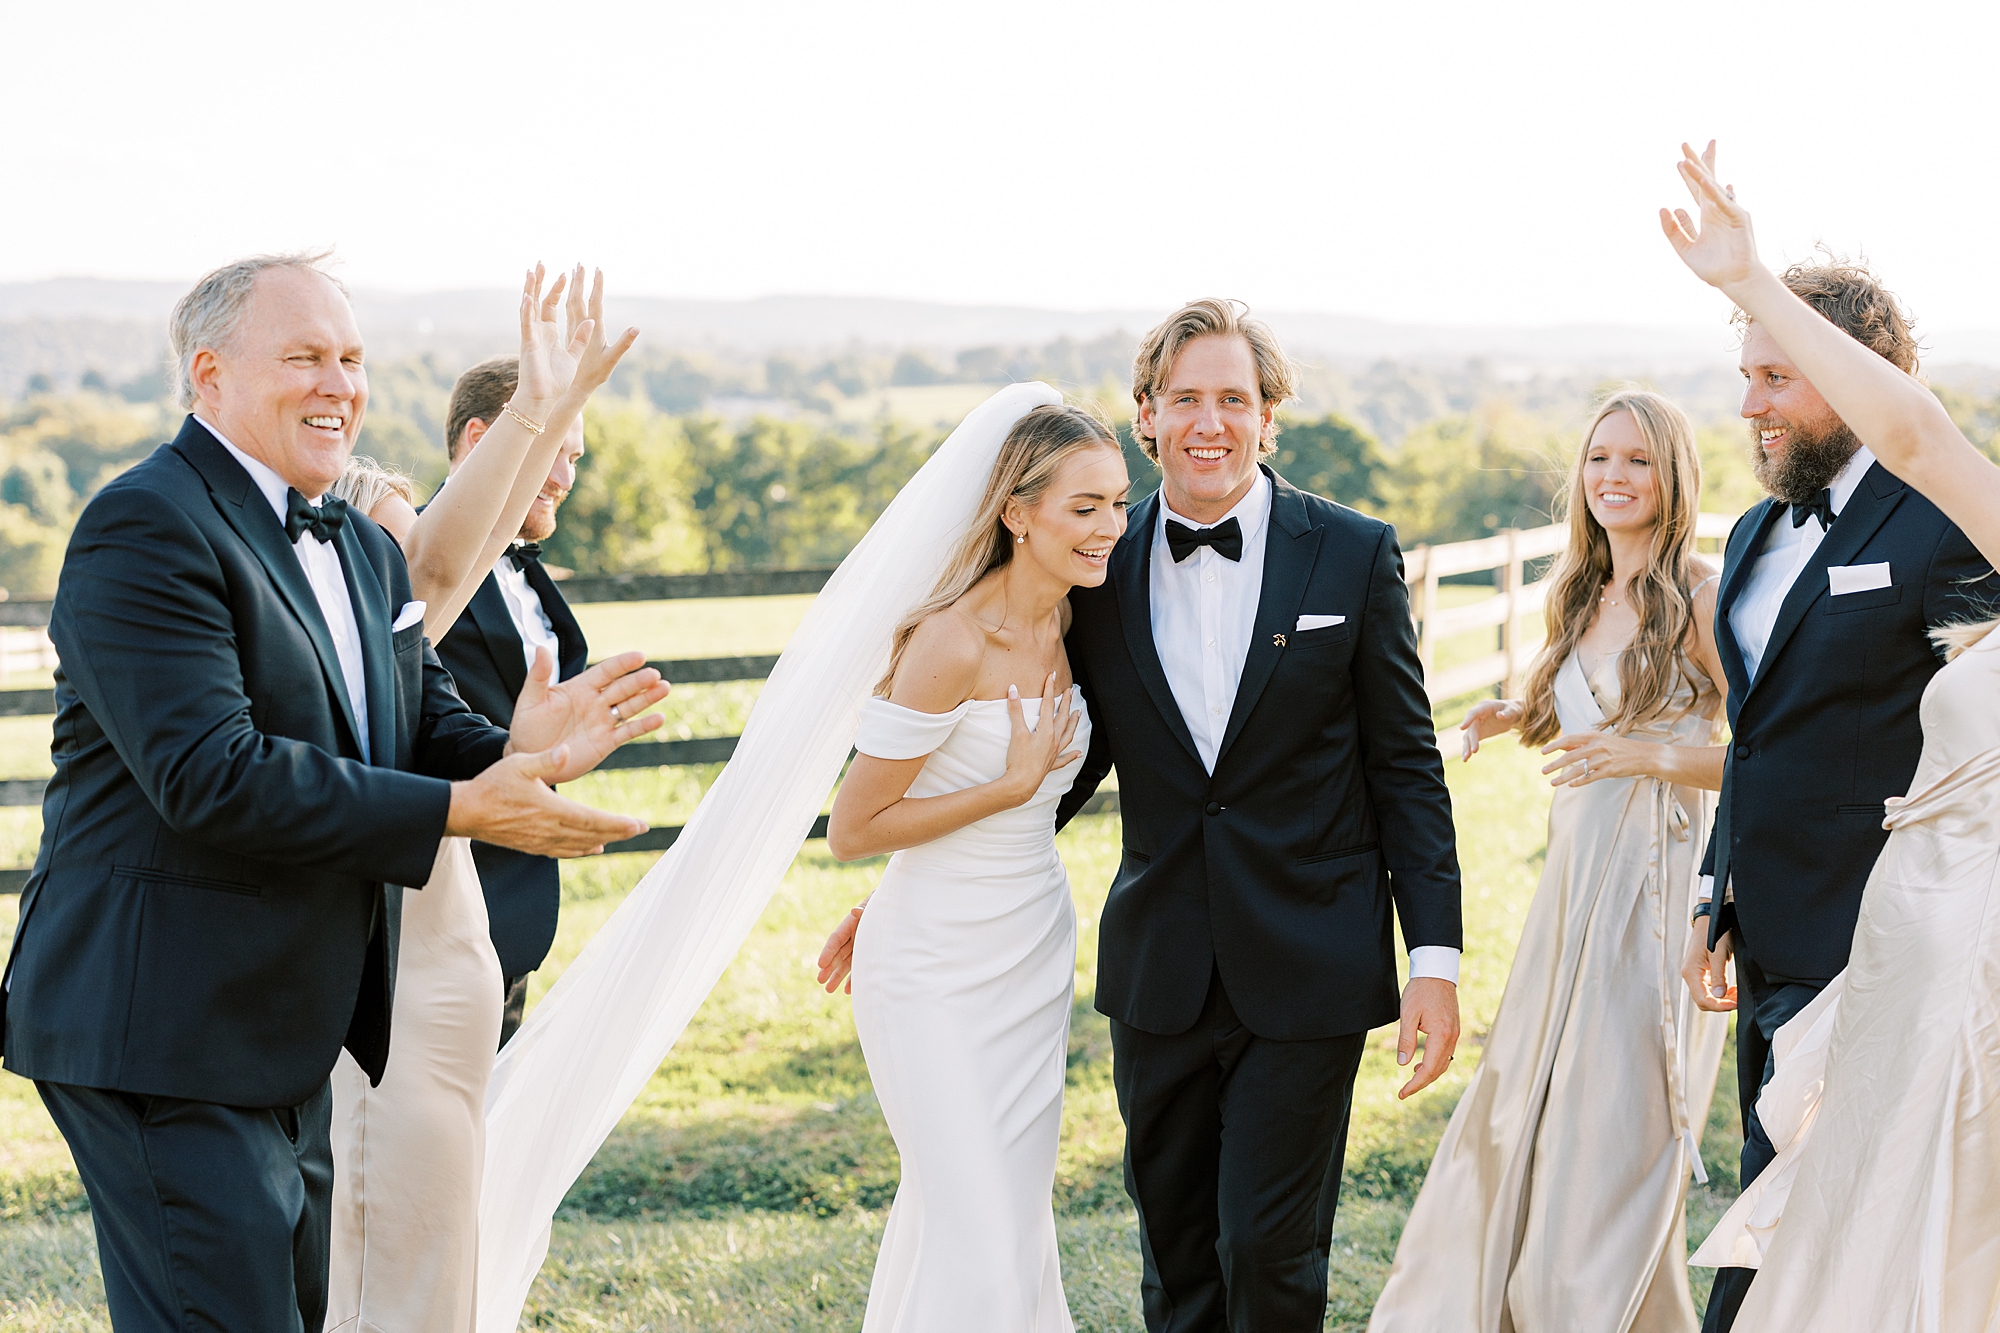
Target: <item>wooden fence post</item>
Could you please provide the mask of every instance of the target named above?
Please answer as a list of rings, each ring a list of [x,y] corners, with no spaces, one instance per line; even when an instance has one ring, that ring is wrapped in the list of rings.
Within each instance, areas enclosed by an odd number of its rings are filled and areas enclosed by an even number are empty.
[[[1521,533],[1517,528],[1505,529],[1506,549],[1505,563],[1500,567],[1500,591],[1503,601],[1505,617],[1500,626],[1500,647],[1506,658],[1505,676],[1501,684],[1502,698],[1520,698],[1520,673],[1522,666],[1521,591],[1525,583],[1525,563],[1520,555]]]
[[[1418,652],[1420,663],[1427,681],[1433,675],[1435,645],[1434,620],[1438,596],[1438,582],[1437,563],[1432,557],[1432,549],[1427,545],[1416,548],[1423,556],[1423,569],[1413,613],[1419,624]]]

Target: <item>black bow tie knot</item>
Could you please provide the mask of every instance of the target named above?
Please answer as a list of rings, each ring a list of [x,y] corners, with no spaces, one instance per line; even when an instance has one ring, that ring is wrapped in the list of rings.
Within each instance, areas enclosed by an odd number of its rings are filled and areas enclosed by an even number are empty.
[[[518,571],[524,571],[532,564],[539,564],[541,549],[538,542],[522,542],[509,546],[505,554]]]
[[[1836,516],[1833,509],[1830,488],[1825,488],[1807,502],[1794,502],[1790,505],[1792,526],[1801,528],[1809,517],[1818,518],[1824,532],[1830,530]]]
[[[296,544],[303,532],[309,531],[321,544],[331,542],[344,525],[347,515],[347,504],[337,496],[326,497],[321,505],[313,506],[296,488],[288,490],[285,527],[288,540]]]
[[[1230,561],[1241,561],[1243,542],[1240,525],[1236,518],[1232,517],[1215,526],[1195,529],[1170,519],[1165,522],[1167,540],[1174,562],[1180,563],[1202,546],[1208,546]]]

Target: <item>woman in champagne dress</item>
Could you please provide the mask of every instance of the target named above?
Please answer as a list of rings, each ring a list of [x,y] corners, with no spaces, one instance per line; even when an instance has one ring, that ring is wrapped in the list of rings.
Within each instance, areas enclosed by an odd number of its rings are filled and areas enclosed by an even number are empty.
[[[856,1028],[903,1167],[871,1285],[863,1333],[1071,1333],[1060,1275],[1052,1204],[1075,964],[1075,920],[1066,873],[1054,843],[1055,810],[1088,746],[1088,720],[1070,682],[1063,646],[1068,589],[1104,579],[1109,554],[1124,526],[1125,465],[1106,426],[1074,407],[1040,407],[1022,416],[1003,444],[979,515],[936,588],[898,627],[890,672],[861,711],[854,762],[832,809],[828,845],[842,859],[896,852],[850,934],[837,930],[820,974],[832,989],[850,969]],[[1040,698],[1021,699],[1021,684],[1041,684]]]
[[[1693,552],[1701,476],[1691,428],[1682,412],[1656,395],[1627,389],[1605,400],[1587,431],[1570,486],[1570,545],[1549,585],[1550,640],[1532,670],[1525,700],[1479,704],[1464,721],[1468,759],[1484,740],[1517,726],[1555,758],[1546,864],[1481,1061],[1451,1119],[1402,1236],[1394,1267],[1369,1324],[1371,1333],[1554,1333],[1692,1333],[1698,1324],[1684,1272],[1684,1199],[1726,1035],[1722,1018],[1693,1010],[1677,972],[1722,759],[1715,738],[1722,676],[1711,641],[1715,584]]]
[[[2000,1326],[2000,621],[1939,627],[1935,635],[1951,658],[1926,689],[1921,705],[1924,748],[1908,794],[1887,803],[1888,839],[1866,886],[1848,968],[1774,1037],[1775,1073],[1759,1098],[1758,1112],[1780,1153],[1731,1209],[1691,1262],[1759,1269],[1737,1314],[1736,1327],[1785,1333],[1989,1333]],[[1778,342],[1882,465],[1934,502],[1990,561],[2000,562],[2000,469],[1976,452],[1927,388],[1845,335],[1790,293],[1758,259],[1749,214],[1713,175],[1713,144],[1705,155],[1686,150],[1679,170],[1700,208],[1700,221],[1662,210],[1662,226],[1693,272],[1725,292]],[[1987,597],[2000,603],[2000,580],[1989,575]]]

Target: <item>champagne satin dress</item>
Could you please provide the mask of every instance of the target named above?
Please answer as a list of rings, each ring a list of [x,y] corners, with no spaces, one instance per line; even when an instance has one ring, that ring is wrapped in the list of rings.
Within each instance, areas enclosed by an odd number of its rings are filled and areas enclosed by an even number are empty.
[[[1454,1113],[1401,1238],[1392,1271],[1369,1324],[1370,1333],[1694,1333],[1699,1324],[1685,1275],[1685,1196],[1727,1034],[1725,1017],[1695,1010],[1679,972],[1714,795],[1639,777],[1603,780],[1553,793],[1545,868],[1479,1065]],[[1666,710],[1630,733],[1641,739],[1690,745],[1714,744],[1719,697],[1697,666],[1685,664],[1699,690],[1682,679]],[[1556,681],[1556,709],[1565,732],[1595,730],[1618,705],[1616,654],[1587,675],[1573,654]]]
[[[1691,1263],[1759,1268],[1735,1326],[1779,1333],[1990,1333],[2000,1326],[2000,631],[1992,631],[1935,675],[1920,704],[1925,747],[1908,796],[1887,802],[1889,837],[1867,884],[1848,968],[1809,1006],[1775,1035],[1776,1070],[1759,1099],[1759,1115],[1781,1151],[1720,1222]]]
[[[485,902],[468,840],[450,837],[442,841],[427,887],[404,891],[396,993],[388,1064],[377,1087],[344,1051],[333,1073],[332,1141],[335,1161],[327,1333],[472,1333],[477,1282],[478,1207],[484,1159],[486,1090],[499,1041],[504,983],[489,932]]]

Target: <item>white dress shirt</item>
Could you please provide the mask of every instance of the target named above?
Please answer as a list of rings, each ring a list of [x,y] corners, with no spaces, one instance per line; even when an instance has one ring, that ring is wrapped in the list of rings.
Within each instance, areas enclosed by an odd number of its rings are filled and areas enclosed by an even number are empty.
[[[1217,524],[1202,524],[1175,512],[1161,492],[1150,577],[1150,615],[1154,641],[1167,681],[1207,771],[1213,773],[1243,672],[1259,606],[1272,496],[1271,480],[1260,470],[1251,489]],[[1242,533],[1241,559],[1232,561],[1209,546],[1199,547],[1182,562],[1174,562],[1164,526],[1170,518],[1192,529],[1215,526],[1234,518]],[[1420,946],[1410,951],[1410,977],[1434,977],[1457,982],[1460,950],[1441,946]]]
[[[1755,680],[1783,603],[1799,577],[1824,542],[1827,532],[1816,515],[1795,527],[1787,510],[1774,521],[1741,591],[1729,612],[1729,626],[1742,652],[1746,674]],[[1876,460],[1869,447],[1862,445],[1830,484],[1831,506],[1837,519]],[[1705,902],[1713,897],[1712,876],[1701,876],[1698,897]]]
[[[553,667],[560,667],[559,641],[550,618],[536,592],[510,558],[503,554],[495,566],[493,572],[511,619],[523,643],[526,665],[532,669],[538,648],[547,648]]]
[[[370,755],[367,697],[363,652],[356,619],[338,551],[332,542],[321,542],[307,529],[291,544],[321,610],[336,651],[347,693],[359,728],[357,740],[364,763]],[[211,422],[195,417],[244,468],[275,511],[282,531],[288,510],[289,484],[267,465],[236,447]],[[323,497],[308,497],[310,503],[318,504]]]

